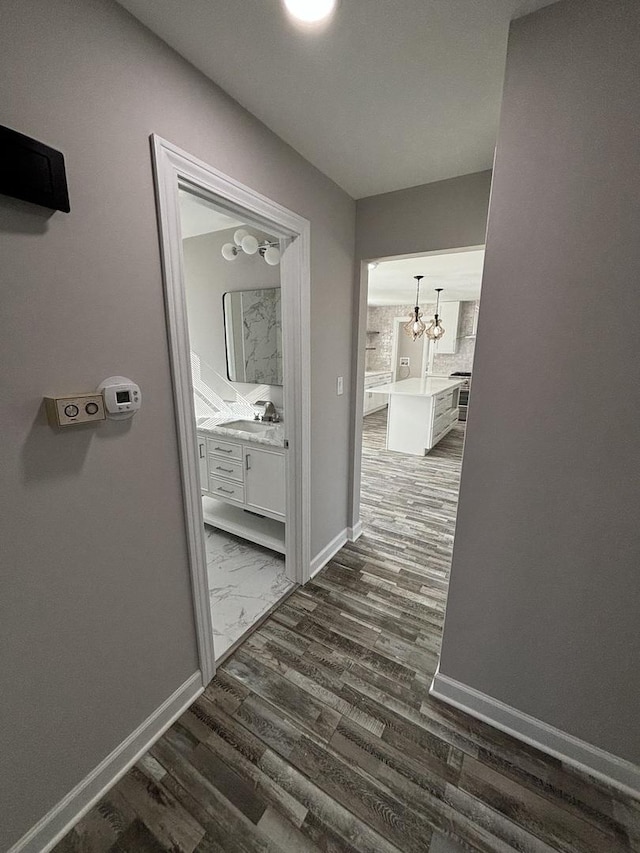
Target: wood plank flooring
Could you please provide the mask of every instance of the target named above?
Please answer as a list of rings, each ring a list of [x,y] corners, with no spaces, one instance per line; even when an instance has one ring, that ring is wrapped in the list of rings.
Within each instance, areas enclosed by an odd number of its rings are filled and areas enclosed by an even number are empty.
[[[541,853],[618,853],[640,850],[640,803],[429,697],[428,690],[438,657],[454,528],[464,427],[456,427],[425,460],[384,451],[385,412],[366,418],[363,467],[363,537],[346,546],[314,580],[293,594],[223,665],[203,695],[109,793],[77,825],[56,848],[57,853],[167,853],[458,853],[462,851]]]

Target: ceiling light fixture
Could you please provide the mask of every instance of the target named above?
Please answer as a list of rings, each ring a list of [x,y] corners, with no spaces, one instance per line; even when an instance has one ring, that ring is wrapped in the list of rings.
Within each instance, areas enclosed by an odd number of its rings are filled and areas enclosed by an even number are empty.
[[[261,244],[256,237],[248,232],[244,229],[238,229],[234,234],[234,242],[224,244],[221,250],[222,256],[228,261],[233,261],[241,254],[253,255],[257,253],[263,258],[268,265],[273,266],[278,265],[280,261],[280,251],[278,242],[265,240]]]
[[[315,24],[325,20],[332,14],[337,4],[337,0],[284,0],[284,5],[291,16],[297,20],[305,24]]]
[[[425,334],[429,339],[437,342],[444,336],[445,330],[443,327],[439,318],[439,302],[440,294],[444,288],[435,288],[437,294],[436,311],[435,310],[434,318],[426,329]]]
[[[415,342],[425,331],[426,325],[422,319],[423,315],[419,307],[419,295],[420,283],[424,275],[413,276],[417,280],[416,303],[414,310],[409,316],[409,320],[403,327],[406,334],[412,337]]]

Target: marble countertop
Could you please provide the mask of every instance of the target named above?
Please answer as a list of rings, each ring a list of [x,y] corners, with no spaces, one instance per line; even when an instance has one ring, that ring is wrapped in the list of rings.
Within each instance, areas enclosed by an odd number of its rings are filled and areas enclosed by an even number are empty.
[[[223,436],[228,439],[268,446],[284,447],[285,438],[284,423],[264,423],[265,433],[256,433],[233,428],[225,428],[225,423],[242,419],[235,416],[231,416],[223,420],[217,417],[208,418],[204,420],[198,418],[197,425],[197,432],[207,435]]]
[[[415,396],[434,396],[463,385],[465,381],[461,380],[429,376],[431,377],[412,378],[399,381],[376,387],[376,393],[393,395],[395,394]]]

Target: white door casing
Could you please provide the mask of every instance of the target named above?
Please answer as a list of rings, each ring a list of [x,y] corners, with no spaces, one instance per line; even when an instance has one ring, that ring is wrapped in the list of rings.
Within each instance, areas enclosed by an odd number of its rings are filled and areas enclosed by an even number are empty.
[[[310,575],[310,365],[309,341],[304,332],[310,325],[310,224],[307,220],[153,134],[151,138],[172,377],[190,567],[200,668],[204,686],[215,676],[215,666],[205,551],[196,424],[192,389],[178,188],[182,187],[210,200],[228,212],[280,238],[282,250],[281,263],[285,423],[288,448],[285,454],[287,506],[286,539],[287,562],[295,570],[295,582],[304,583]]]

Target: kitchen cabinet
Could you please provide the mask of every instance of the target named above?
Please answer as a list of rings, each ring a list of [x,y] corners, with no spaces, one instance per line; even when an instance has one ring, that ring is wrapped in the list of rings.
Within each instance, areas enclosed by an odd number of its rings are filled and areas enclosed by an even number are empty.
[[[375,411],[378,411],[387,405],[388,399],[385,395],[376,393],[375,389],[378,386],[386,384],[391,380],[391,373],[382,373],[382,372],[368,377],[365,374],[365,385],[364,396],[363,417]]]
[[[435,377],[407,379],[384,386],[389,396],[389,412],[387,422],[387,439],[386,446],[388,450],[422,456],[426,455],[457,423],[460,388],[463,383],[459,381]]]
[[[436,355],[449,354],[455,354],[457,350],[458,333],[460,314],[460,302],[440,302],[440,319],[445,330],[445,334],[441,340],[437,342],[436,351]]]

